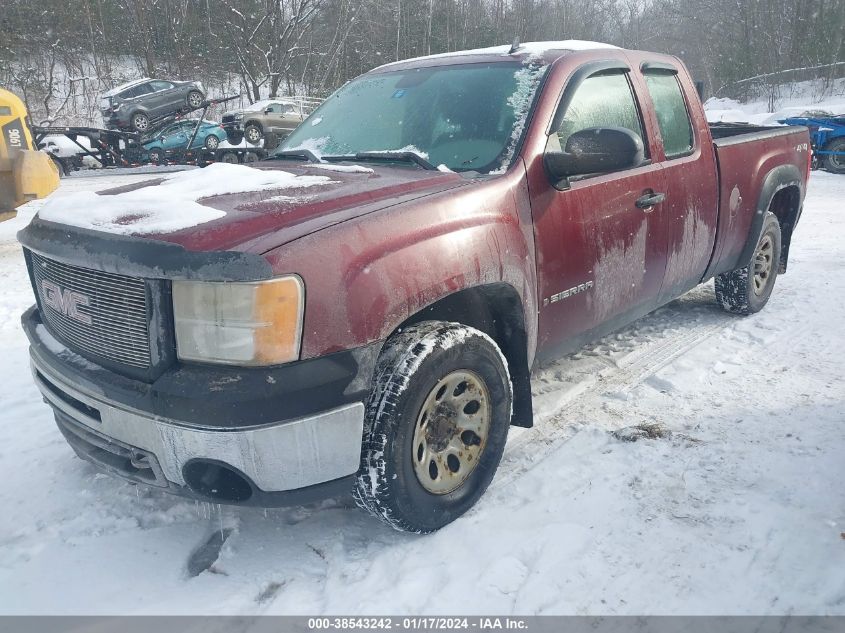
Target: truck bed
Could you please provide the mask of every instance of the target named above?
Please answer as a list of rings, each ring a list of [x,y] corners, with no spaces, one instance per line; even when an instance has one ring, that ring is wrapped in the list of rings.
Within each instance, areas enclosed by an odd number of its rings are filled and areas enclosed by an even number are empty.
[[[719,220],[717,231],[716,248],[708,276],[737,268],[746,255],[746,237],[750,234],[752,223],[760,221],[771,199],[786,182],[797,185],[799,191],[803,186],[803,179],[809,167],[810,152],[806,127],[782,126],[771,127],[748,124],[716,123],[710,125],[718,168]],[[777,187],[770,183],[773,170],[780,176]]]
[[[727,122],[710,122],[709,126],[714,142],[722,139],[777,130],[784,126],[765,126],[741,122],[737,123]]]

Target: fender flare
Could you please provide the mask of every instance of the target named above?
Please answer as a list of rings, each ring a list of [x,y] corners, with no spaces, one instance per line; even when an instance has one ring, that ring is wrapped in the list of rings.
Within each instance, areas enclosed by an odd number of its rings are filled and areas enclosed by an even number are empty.
[[[795,165],[785,164],[776,167],[769,171],[764,179],[761,187],[756,209],[745,244],[734,265],[734,269],[743,267],[751,258],[762,233],[765,216],[771,205],[773,199],[778,192],[787,187],[796,186],[800,192],[800,198],[803,202],[804,194],[800,171]]]

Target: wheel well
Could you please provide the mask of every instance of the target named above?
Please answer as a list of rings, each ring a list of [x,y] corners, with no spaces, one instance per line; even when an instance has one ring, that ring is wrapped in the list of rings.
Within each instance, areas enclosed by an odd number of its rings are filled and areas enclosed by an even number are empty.
[[[522,300],[516,290],[508,284],[496,283],[462,290],[441,299],[416,313],[400,324],[399,329],[421,321],[434,320],[457,322],[478,329],[492,338],[500,348],[507,361],[513,386],[514,395],[512,425],[530,428],[533,424],[533,413],[527,352],[527,338]]]
[[[251,125],[255,126],[262,130],[263,130],[263,125],[257,120],[248,120],[243,124],[244,130],[247,126]]]
[[[769,209],[777,218],[780,225],[781,235],[781,253],[779,265],[779,273],[785,273],[787,268],[788,256],[792,233],[798,218],[800,207],[800,189],[796,186],[792,185],[779,190],[770,201]]]

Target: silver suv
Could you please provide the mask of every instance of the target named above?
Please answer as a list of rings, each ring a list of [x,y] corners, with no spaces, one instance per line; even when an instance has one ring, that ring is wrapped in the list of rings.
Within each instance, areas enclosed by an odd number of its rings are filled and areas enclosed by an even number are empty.
[[[174,81],[143,78],[119,86],[101,95],[100,108],[106,126],[119,129],[127,129],[143,133],[147,132],[156,119],[172,114],[198,109],[206,99],[202,83],[190,81]]]

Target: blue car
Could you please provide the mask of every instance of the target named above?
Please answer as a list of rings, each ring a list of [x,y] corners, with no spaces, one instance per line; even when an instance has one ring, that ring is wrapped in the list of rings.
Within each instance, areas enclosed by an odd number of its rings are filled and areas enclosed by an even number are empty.
[[[197,123],[197,120],[183,120],[172,124],[164,128],[157,137],[143,144],[151,163],[159,163],[163,161],[167,152],[189,149],[187,145]],[[202,120],[190,149],[195,150],[203,147],[210,151],[215,151],[218,147],[220,142],[226,139],[226,132],[218,123]]]

